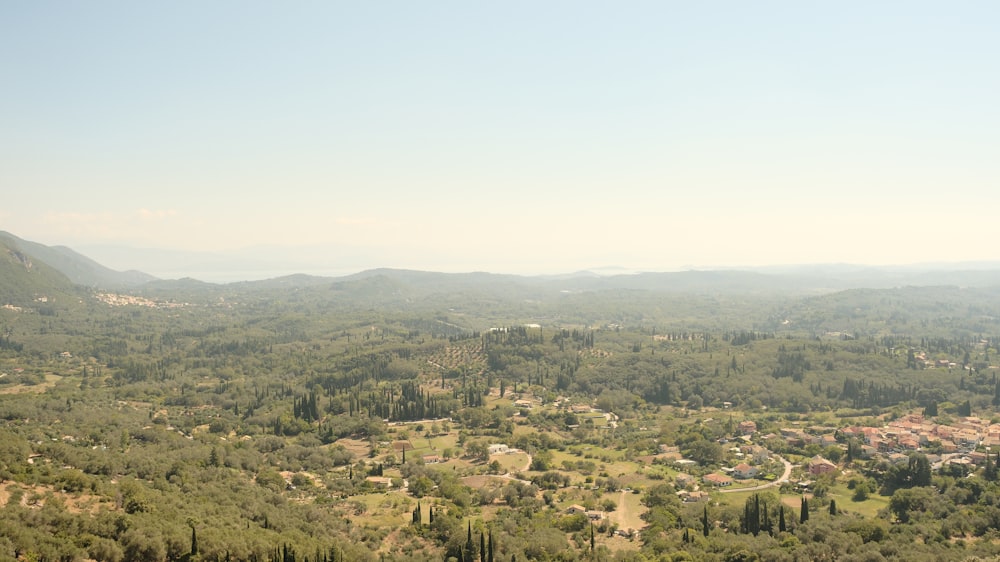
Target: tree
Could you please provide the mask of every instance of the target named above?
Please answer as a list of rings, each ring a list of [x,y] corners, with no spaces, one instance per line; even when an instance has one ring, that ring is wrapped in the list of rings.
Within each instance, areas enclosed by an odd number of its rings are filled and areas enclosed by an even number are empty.
[[[993,462],[992,457],[987,452],[983,473],[983,478],[988,481],[991,482],[995,481],[997,477],[997,469]]]
[[[198,547],[196,531],[195,525],[191,524],[191,542],[190,553],[191,557],[198,556]]]
[[[708,537],[710,533],[709,519],[708,516],[707,505],[705,505],[703,511],[702,521],[703,529],[703,536]]]
[[[853,501],[858,502],[864,501],[868,499],[870,494],[870,489],[869,485],[867,481],[862,481],[857,483],[852,498]]]
[[[785,532],[787,529],[786,525],[784,509],[783,504],[779,504],[779,532]]]
[[[829,507],[829,512],[831,516],[833,516],[837,515],[837,510],[836,503],[834,499],[831,499]]]
[[[908,465],[911,484],[914,486],[931,486],[931,471],[930,464],[926,456],[922,454],[915,454],[910,457]]]
[[[685,454],[686,457],[697,462],[702,465],[706,465],[717,464],[723,460],[725,456],[725,452],[720,444],[714,441],[710,441],[704,438],[699,438],[689,444]]]
[[[972,415],[971,404],[969,400],[965,400],[962,404],[958,405],[956,415],[964,417],[968,417]]]
[[[936,401],[930,401],[925,407],[923,411],[924,417],[934,417],[938,416],[938,405]]]
[[[473,558],[473,551],[474,547],[472,539],[471,524],[469,520],[467,530],[467,539],[463,554],[463,557],[466,562],[472,562]]]
[[[801,499],[800,512],[800,524],[808,521],[809,519],[808,502],[804,495]]]
[[[489,457],[489,451],[487,446],[482,441],[475,441],[467,443],[466,447],[466,453],[473,458],[480,461],[486,461]]]
[[[494,562],[494,543],[493,538],[492,529],[489,530],[488,549],[487,562]]]
[[[927,512],[939,499],[937,492],[930,488],[922,487],[917,488],[905,489],[897,490],[892,496],[888,504],[889,509],[896,517],[899,522],[908,524],[913,514]]]

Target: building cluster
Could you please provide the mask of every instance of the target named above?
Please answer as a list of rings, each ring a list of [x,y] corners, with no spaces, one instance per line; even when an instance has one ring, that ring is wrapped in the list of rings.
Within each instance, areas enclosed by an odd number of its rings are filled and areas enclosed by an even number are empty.
[[[111,306],[138,306],[152,308],[179,308],[187,305],[181,303],[165,302],[156,301],[141,297],[136,296],[111,293],[98,293],[94,296],[100,301]]]
[[[913,452],[925,453],[934,469],[949,464],[975,466],[984,464],[990,452],[1000,452],[1000,425],[975,417],[960,417],[948,423],[938,423],[919,414],[911,414],[889,422],[883,427],[851,426],[840,428],[821,426],[813,426],[806,428],[782,428],[779,434],[758,435],[761,441],[781,439],[793,447],[819,446],[824,449],[831,446],[844,449],[848,440],[856,443],[855,454],[861,459],[881,459],[893,463],[906,463]],[[769,449],[749,442],[751,435],[757,434],[757,426],[750,421],[743,421],[736,426],[735,431],[745,442],[728,450],[741,462],[733,466],[701,476],[701,484],[707,488],[731,487],[736,481],[760,478],[760,467],[769,460]],[[684,489],[679,493],[684,501],[702,501],[708,496],[698,488],[696,478],[682,472],[676,478],[677,487]],[[837,464],[818,454],[802,464],[803,471],[813,477],[834,472],[838,469]],[[679,457],[676,447],[660,445],[660,457],[672,452]],[[684,459],[676,459],[672,462],[680,468],[697,463]]]
[[[867,427],[849,427],[839,430],[845,439],[854,439],[861,443],[865,456],[872,457],[882,456],[894,461],[910,452],[931,452],[931,462],[978,465],[985,462],[986,452],[977,449],[997,450],[1000,445],[1000,424],[992,424],[988,421],[974,416],[957,418],[948,424],[935,423],[918,414],[911,414],[893,421],[881,428]]]
[[[914,355],[914,360],[918,366],[922,366],[924,368],[941,368],[952,369],[958,366],[956,363],[947,359],[930,359],[927,357],[925,352],[920,352]]]
[[[948,463],[978,465],[985,462],[986,453],[979,449],[1000,450],[1000,424],[992,424],[978,417],[960,417],[946,424],[934,422],[920,414],[911,414],[892,421],[882,427],[862,426],[850,426],[841,428],[813,427],[807,429],[785,428],[780,430],[781,436],[788,444],[800,447],[811,445],[844,447],[843,443],[853,441],[859,444],[858,451],[860,459],[883,459],[893,462],[905,462],[911,452],[927,453],[933,464]]]

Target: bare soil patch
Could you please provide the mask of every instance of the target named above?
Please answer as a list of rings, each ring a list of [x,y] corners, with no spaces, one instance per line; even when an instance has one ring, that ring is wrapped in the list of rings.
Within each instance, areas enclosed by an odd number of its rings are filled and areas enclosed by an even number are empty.
[[[21,384],[7,387],[0,389],[0,394],[6,395],[23,394],[41,394],[54,387],[57,382],[63,378],[61,376],[50,374],[46,374],[44,382],[33,385],[25,385]]]
[[[47,498],[56,498],[65,506],[66,511],[75,514],[86,513],[95,514],[103,507],[111,508],[111,503],[99,497],[89,494],[68,494],[47,486],[27,486],[14,482],[6,482],[0,485],[0,507],[6,506],[11,498],[12,492],[19,489],[22,493],[20,501],[21,506],[40,508],[44,506]]]
[[[368,441],[365,441],[353,439],[340,439],[335,442],[336,445],[341,445],[348,451],[353,454],[355,459],[367,458],[371,452],[371,448]]]

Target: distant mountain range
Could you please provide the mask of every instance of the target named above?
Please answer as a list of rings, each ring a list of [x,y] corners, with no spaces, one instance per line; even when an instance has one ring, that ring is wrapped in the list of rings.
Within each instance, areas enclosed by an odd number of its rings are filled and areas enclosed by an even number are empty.
[[[138,290],[165,293],[175,290],[190,294],[198,291],[297,289],[328,286],[341,290],[360,291],[371,296],[400,295],[416,298],[421,294],[471,291],[480,295],[495,291],[523,294],[526,299],[533,294],[572,293],[595,291],[643,291],[704,294],[816,295],[857,288],[879,289],[910,286],[1000,287],[1000,262],[879,267],[836,264],[785,266],[745,269],[694,270],[678,272],[630,272],[623,268],[600,268],[561,275],[525,276],[478,272],[466,273],[442,273],[396,269],[375,269],[353,274],[327,277],[299,274],[219,285],[190,279],[162,280],[137,270],[116,271],[65,246],[45,246],[0,230],[0,298],[8,303],[29,301],[44,293],[74,294],[82,287],[110,290]],[[173,256],[178,268],[183,264],[182,253]],[[334,271],[342,264],[330,263],[327,268]]]

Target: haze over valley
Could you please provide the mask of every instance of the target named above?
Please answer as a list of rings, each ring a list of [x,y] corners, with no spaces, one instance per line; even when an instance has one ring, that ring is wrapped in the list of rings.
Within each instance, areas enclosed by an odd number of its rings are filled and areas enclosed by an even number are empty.
[[[0,562],[878,562],[1000,562],[1000,265],[994,216],[1000,207],[1000,4],[993,2],[548,2],[116,2],[41,2],[0,2]]]

